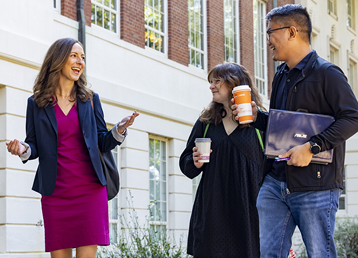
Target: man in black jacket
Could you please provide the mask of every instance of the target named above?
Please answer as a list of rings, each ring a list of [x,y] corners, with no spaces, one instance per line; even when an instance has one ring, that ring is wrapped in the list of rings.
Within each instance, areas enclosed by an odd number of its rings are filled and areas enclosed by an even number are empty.
[[[272,51],[272,58],[276,61],[285,61],[278,68],[273,80],[270,108],[293,111],[304,110],[310,113],[330,115],[335,118],[335,122],[323,132],[314,136],[302,145],[296,146],[279,157],[291,157],[287,162],[274,162],[274,160],[266,160],[261,189],[257,200],[260,228],[260,245],[261,257],[288,257],[291,244],[291,238],[297,225],[300,229],[309,257],[337,257],[334,239],[335,216],[338,208],[339,197],[343,188],[343,174],[345,151],[345,141],[358,131],[358,104],[344,74],[340,68],[319,57],[315,51],[310,48],[310,37],[312,29],[311,21],[306,9],[300,5],[286,5],[272,9],[265,17],[268,21],[267,42]],[[313,154],[334,148],[333,162],[327,165],[310,164]],[[252,102],[254,118],[253,126],[265,132],[269,114],[256,109],[256,104]],[[237,105],[233,105],[235,115]]]

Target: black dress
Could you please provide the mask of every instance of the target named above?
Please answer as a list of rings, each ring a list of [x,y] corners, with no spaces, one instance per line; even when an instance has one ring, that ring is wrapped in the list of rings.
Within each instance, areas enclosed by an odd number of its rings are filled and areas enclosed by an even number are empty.
[[[198,120],[193,128],[185,149],[180,158],[180,167],[182,172],[191,179],[197,176],[202,172],[202,178],[198,187],[190,221],[187,252],[197,258],[256,258],[260,257],[259,238],[259,228],[258,215],[256,207],[256,200],[259,190],[259,178],[263,163],[263,153],[255,129],[251,127],[237,128],[228,136],[222,122],[218,125],[210,124],[206,137],[212,139],[210,162],[204,164],[200,170],[195,167],[192,156],[195,138],[202,138],[204,133],[205,125]]]

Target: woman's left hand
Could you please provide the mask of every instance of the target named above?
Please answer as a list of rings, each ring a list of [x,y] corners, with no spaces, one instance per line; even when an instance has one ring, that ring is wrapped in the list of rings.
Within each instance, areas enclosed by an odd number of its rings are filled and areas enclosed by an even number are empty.
[[[118,132],[118,133],[123,134],[127,127],[131,126],[133,123],[135,119],[135,118],[140,114],[136,111],[135,110],[131,116],[128,116],[122,119],[120,123],[119,123],[117,128]]]

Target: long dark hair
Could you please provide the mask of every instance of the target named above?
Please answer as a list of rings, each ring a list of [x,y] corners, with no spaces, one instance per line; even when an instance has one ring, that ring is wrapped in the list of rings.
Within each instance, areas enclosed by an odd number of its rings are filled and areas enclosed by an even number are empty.
[[[56,41],[52,44],[47,52],[39,73],[37,77],[33,88],[33,92],[35,97],[35,101],[39,107],[45,107],[51,104],[53,105],[54,103],[53,96],[57,102],[55,91],[57,86],[60,78],[60,73],[62,69],[66,63],[71,52],[73,45],[77,43],[83,47],[81,43],[75,39],[69,38],[63,38]],[[77,81],[75,81],[75,85],[71,93],[71,100],[75,101],[78,96],[81,101],[85,102],[93,96],[93,91],[86,87],[87,82],[84,70]]]
[[[228,87],[231,92],[232,92],[233,88],[240,85],[248,85],[251,89],[251,95],[253,100],[259,108],[265,110],[262,104],[262,100],[256,87],[252,82],[251,78],[249,73],[245,67],[236,63],[226,62],[216,66],[209,72],[207,80],[210,84],[214,79],[220,79],[221,83],[221,87]],[[221,123],[222,119],[228,115],[225,109],[223,104],[212,101],[207,108],[203,110],[200,116],[200,121],[207,124],[209,123],[213,123],[216,125]],[[227,100],[230,107],[232,105],[231,100],[234,96],[230,93]],[[231,112],[232,119],[235,121],[235,117]]]

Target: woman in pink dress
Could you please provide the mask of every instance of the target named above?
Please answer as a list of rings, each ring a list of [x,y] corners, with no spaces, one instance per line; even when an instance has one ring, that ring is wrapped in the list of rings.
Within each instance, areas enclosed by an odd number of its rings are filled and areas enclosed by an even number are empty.
[[[34,95],[28,99],[26,122],[26,131],[27,135],[25,141],[21,142],[16,139],[6,143],[9,152],[20,157],[24,163],[31,159],[39,158],[39,164],[32,189],[42,194],[41,202],[45,228],[45,250],[51,253],[51,258],[72,258],[72,248],[76,248],[76,258],[96,258],[97,245],[109,245],[109,225],[106,183],[99,156],[98,148],[103,152],[109,152],[116,146],[122,143],[126,135],[126,128],[131,125],[139,114],[135,111],[132,115],[125,117],[108,132],[98,94],[85,87],[87,84],[84,72],[85,62],[85,55],[81,43],[71,38],[64,38],[56,41],[49,49],[34,86]]]

